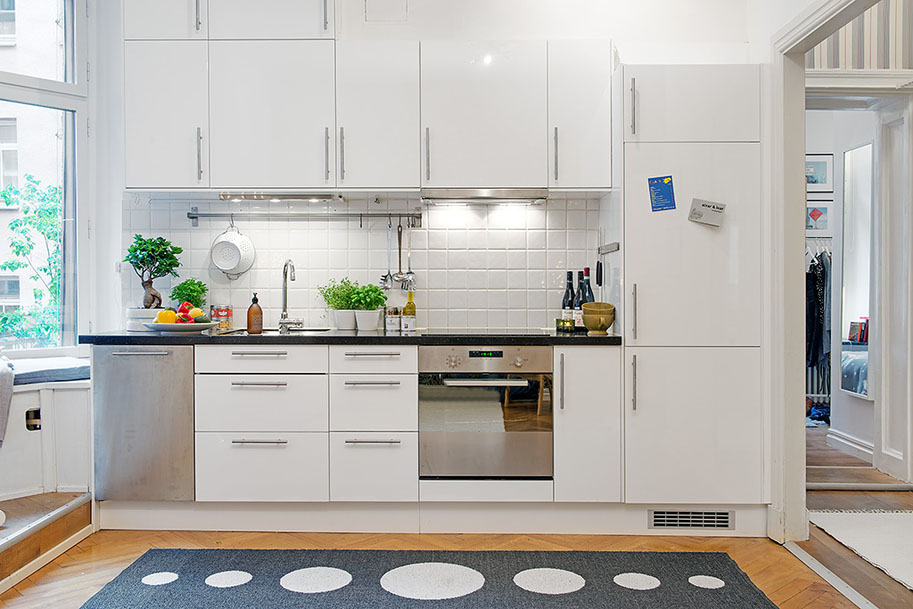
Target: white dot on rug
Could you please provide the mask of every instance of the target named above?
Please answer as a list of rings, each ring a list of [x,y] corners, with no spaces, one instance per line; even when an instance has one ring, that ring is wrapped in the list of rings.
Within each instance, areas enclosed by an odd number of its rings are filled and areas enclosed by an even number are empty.
[[[584,587],[586,583],[585,579],[577,574],[566,570],[549,568],[537,568],[523,571],[517,574],[513,579],[514,583],[519,587],[530,592],[554,595],[566,594],[578,591]]]
[[[660,581],[656,578],[649,575],[638,573],[622,573],[613,578],[614,583],[622,587],[634,590],[648,590],[656,588],[660,586]]]
[[[179,576],[175,573],[171,572],[158,572],[147,575],[140,580],[144,585],[154,586],[164,585],[177,580]]]
[[[697,575],[698,576],[693,576],[688,579],[689,583],[697,587],[707,589],[718,589],[725,586],[725,582],[722,580],[713,576]]]
[[[289,591],[308,594],[333,591],[344,587],[352,581],[352,575],[344,570],[327,567],[311,567],[293,571],[283,576],[280,580],[280,585]]]
[[[446,563],[417,563],[396,568],[383,575],[380,581],[381,585],[386,591],[401,597],[418,600],[442,600],[456,598],[468,595],[482,588],[485,582],[484,576],[476,570],[463,566]]]
[[[253,577],[249,572],[233,570],[231,571],[225,571],[213,574],[207,577],[205,581],[207,585],[217,588],[226,588],[239,586],[248,583]]]

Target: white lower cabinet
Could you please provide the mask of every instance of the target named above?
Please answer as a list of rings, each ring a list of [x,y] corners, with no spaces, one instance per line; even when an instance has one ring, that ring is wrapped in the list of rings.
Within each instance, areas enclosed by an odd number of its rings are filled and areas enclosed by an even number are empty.
[[[621,347],[571,346],[554,348],[554,498],[556,502],[622,502],[622,463],[621,366],[622,352]]]
[[[328,433],[289,433],[285,432],[265,433],[220,433],[198,432],[195,436],[196,501],[292,502],[297,501],[327,501],[329,497]]]
[[[706,504],[757,504],[762,502],[762,410],[760,396],[760,348],[691,348],[629,347],[626,352],[625,441],[625,499],[627,503]]]
[[[330,430],[335,431],[354,431],[361,430],[384,431],[418,431],[418,375],[375,375],[330,375]]]
[[[370,501],[401,502],[418,501],[419,496],[418,473],[418,432],[400,433],[368,432],[331,432],[330,437],[330,501]]]

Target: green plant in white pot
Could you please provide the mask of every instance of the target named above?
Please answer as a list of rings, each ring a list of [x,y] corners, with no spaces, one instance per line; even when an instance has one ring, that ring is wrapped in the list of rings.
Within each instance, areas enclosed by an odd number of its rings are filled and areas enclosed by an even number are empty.
[[[331,279],[326,285],[318,286],[318,292],[325,302],[328,309],[333,312],[333,324],[337,330],[354,330],[356,326],[354,296],[359,287],[358,283],[345,277],[340,280]]]
[[[357,328],[361,331],[366,331],[377,330],[379,325],[382,308],[386,304],[387,297],[383,290],[377,285],[370,284],[357,288],[353,296],[353,302],[356,308],[355,315]]]

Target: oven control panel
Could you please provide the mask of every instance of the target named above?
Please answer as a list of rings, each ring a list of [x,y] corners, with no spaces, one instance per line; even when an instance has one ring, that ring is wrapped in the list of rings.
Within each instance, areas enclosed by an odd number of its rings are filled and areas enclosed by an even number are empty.
[[[521,371],[527,373],[550,373],[553,369],[553,351],[551,346],[476,347],[454,346],[419,346],[419,373],[507,373]]]

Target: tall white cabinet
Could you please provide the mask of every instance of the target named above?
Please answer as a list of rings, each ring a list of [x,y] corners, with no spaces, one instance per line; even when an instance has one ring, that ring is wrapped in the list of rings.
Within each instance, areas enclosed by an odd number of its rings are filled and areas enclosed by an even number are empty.
[[[554,188],[607,188],[612,186],[612,101],[613,47],[609,40],[553,40],[548,42],[548,186]]]
[[[421,43],[422,185],[428,187],[469,187],[486,188],[509,187],[545,187],[547,183],[547,46],[545,41],[474,41],[432,40]]]
[[[212,163],[212,188],[318,188],[335,186],[335,126],[334,45],[332,41],[309,40],[232,41],[210,41],[210,112]]]
[[[209,166],[209,106],[207,61],[208,57],[207,42],[202,40],[142,41],[125,41],[125,139],[126,183],[128,187],[157,188],[162,187],[185,188],[205,188],[210,185]]]
[[[418,188],[420,181],[419,92],[419,42],[406,40],[383,40],[377,41],[341,40],[336,42],[337,182],[341,188]]]
[[[764,420],[760,396],[760,296],[761,251],[760,238],[760,78],[758,66],[624,66],[624,98],[625,356],[625,500],[629,503],[755,504],[762,502],[762,431]],[[675,209],[653,211],[648,179],[672,176]],[[726,205],[720,227],[690,221],[689,214],[694,198]]]

